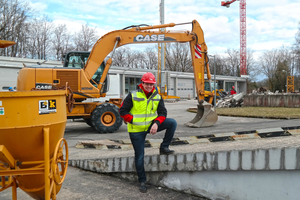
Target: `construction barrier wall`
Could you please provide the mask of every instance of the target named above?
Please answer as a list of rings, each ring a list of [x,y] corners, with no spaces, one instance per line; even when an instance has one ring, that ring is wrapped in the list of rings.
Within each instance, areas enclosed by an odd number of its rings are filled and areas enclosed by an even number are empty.
[[[244,106],[264,107],[300,107],[300,94],[296,93],[289,93],[287,94],[282,94],[262,95],[252,95],[254,94],[244,96]]]

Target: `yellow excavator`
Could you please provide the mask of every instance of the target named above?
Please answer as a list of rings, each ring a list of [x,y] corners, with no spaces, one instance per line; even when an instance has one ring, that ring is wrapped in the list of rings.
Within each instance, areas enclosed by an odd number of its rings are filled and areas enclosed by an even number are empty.
[[[207,51],[207,47],[204,40],[204,35],[201,27],[197,21],[193,20],[192,22],[177,24],[173,23],[167,24],[149,26],[141,25],[127,27],[123,29],[110,32],[101,37],[95,44],[87,59],[83,58],[71,59],[71,53],[65,59],[66,67],[45,67],[37,66],[25,67],[20,70],[18,77],[17,90],[23,91],[35,89],[54,89],[62,87],[67,84],[72,92],[67,99],[67,115],[69,119],[80,118],[84,118],[88,124],[95,128],[99,133],[107,133],[117,131],[122,124],[122,120],[118,112],[118,107],[120,106],[122,99],[111,99],[107,102],[103,103],[99,102],[83,102],[88,98],[97,98],[106,96],[107,89],[106,85],[108,71],[112,63],[112,58],[116,48],[129,44],[157,43],[168,42],[190,42],[191,55],[193,62],[194,78],[195,80],[198,99],[198,111],[196,117],[185,125],[192,127],[202,127],[214,125],[218,118],[216,113],[212,108],[211,104],[214,96],[213,92],[208,93],[209,98],[208,103],[204,101],[205,90],[204,89],[204,74],[206,69],[208,79],[211,78],[208,62]],[[185,24],[192,24],[192,31],[173,31],[167,30],[161,33],[160,28],[173,27]],[[110,57],[104,62],[107,56]]]

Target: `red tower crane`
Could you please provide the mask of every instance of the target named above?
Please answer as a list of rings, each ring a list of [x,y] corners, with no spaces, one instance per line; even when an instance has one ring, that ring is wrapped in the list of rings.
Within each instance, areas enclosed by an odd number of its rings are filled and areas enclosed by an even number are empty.
[[[246,38],[246,0],[240,0],[240,72],[241,76],[243,75],[247,75],[247,62],[246,64],[247,57]],[[221,2],[221,6],[224,6],[229,7],[231,3],[232,3],[238,0],[232,0],[230,1],[223,1]]]

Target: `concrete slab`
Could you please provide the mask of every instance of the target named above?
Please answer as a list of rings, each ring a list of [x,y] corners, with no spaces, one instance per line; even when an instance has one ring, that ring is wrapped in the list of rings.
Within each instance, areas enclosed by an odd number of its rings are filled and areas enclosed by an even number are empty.
[[[263,133],[278,132],[283,132],[284,130],[280,127],[274,127],[274,128],[260,129],[257,130],[257,133]]]

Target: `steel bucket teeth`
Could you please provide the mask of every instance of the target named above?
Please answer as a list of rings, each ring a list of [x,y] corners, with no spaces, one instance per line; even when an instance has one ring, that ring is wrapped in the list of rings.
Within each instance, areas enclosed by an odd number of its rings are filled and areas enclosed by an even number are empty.
[[[183,124],[190,127],[200,128],[198,127],[206,127],[214,125],[217,121],[218,120],[218,116],[216,112],[213,110],[212,105],[204,101],[202,104],[198,104],[197,106],[198,108],[197,113],[193,120],[190,121],[190,122]]]

